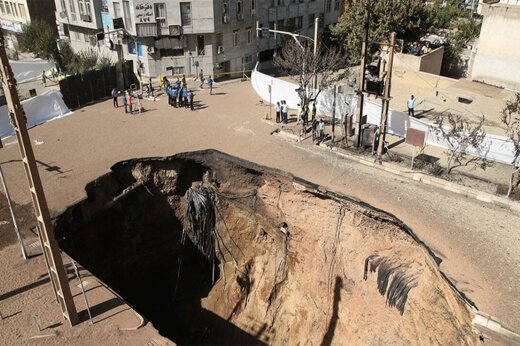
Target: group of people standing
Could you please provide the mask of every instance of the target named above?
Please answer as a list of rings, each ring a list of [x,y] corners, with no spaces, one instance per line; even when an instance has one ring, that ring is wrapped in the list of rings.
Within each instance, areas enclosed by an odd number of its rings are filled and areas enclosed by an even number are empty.
[[[190,108],[193,112],[194,108],[194,104],[193,102],[194,98],[194,94],[192,90],[188,90],[185,76],[183,74],[182,79],[177,78],[176,82],[172,84],[168,81],[166,77],[163,78],[163,83],[165,91],[168,96],[168,104],[174,107],[183,108]]]
[[[276,103],[276,123],[284,122],[286,125],[288,121],[288,111],[289,109],[287,104],[285,100],[282,100]]]
[[[319,138],[322,142],[325,137],[325,124],[323,120],[324,119],[316,120],[316,104],[314,101],[310,112],[312,121],[311,120],[312,137],[313,141]],[[289,108],[285,100],[283,100],[276,103],[276,123],[281,123],[287,124],[288,120],[288,110]],[[309,120],[309,109],[308,105],[302,102],[298,117],[297,124],[302,123],[303,133],[307,132]]]
[[[122,93],[121,98],[121,102],[125,109],[125,113],[133,114],[134,112],[141,113],[144,111],[140,98],[138,96],[134,96],[131,90],[127,90]],[[118,97],[119,93],[116,88],[113,88],[112,93],[113,100],[113,104],[114,108],[119,108],[118,101]]]

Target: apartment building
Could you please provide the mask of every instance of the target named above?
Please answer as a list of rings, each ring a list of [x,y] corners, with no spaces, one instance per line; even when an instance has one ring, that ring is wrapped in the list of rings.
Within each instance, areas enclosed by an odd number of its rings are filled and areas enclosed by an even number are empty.
[[[151,76],[175,74],[193,75],[202,69],[205,75],[252,69],[258,58],[270,57],[275,49],[281,45],[283,36],[262,32],[257,39],[256,30],[256,22],[261,27],[296,32],[313,37],[315,18],[319,17],[322,27],[335,23],[338,19],[343,0],[199,0],[195,1],[163,0],[57,0],[56,4],[61,34],[69,41],[74,49],[92,48],[98,50],[100,54],[135,61],[134,67],[140,66],[143,75]]]
[[[472,59],[470,66],[469,72],[471,79],[493,85],[518,91],[520,90],[520,0],[484,0],[480,5],[481,14],[483,15],[483,19],[480,36],[472,52]]]
[[[55,10],[54,0],[15,0],[3,1],[0,1],[0,26],[8,48],[13,49],[18,47],[16,35],[22,32],[23,25],[28,24],[32,20],[38,19],[46,22],[54,28],[54,8]]]

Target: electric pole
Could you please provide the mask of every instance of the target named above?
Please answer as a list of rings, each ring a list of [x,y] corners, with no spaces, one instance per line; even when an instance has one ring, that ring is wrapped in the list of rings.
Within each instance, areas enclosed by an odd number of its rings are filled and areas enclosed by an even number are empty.
[[[357,102],[357,110],[356,119],[358,123],[358,133],[356,147],[361,147],[362,131],[362,125],[363,109],[364,95],[363,93],[365,81],[365,75],[367,52],[367,46],[369,26],[369,21],[368,0],[365,0],[364,24],[364,28],[362,41],[361,58],[361,65],[360,74],[358,79]]]
[[[384,95],[382,102],[382,112],[379,133],[378,140],[378,144],[377,157],[380,165],[382,163],[382,155],[384,146],[384,142],[386,138],[386,133],[387,121],[390,99],[391,82],[394,50],[396,38],[396,33],[392,31],[390,41],[388,61],[386,74]]]
[[[319,19],[319,16],[315,18],[314,38],[314,50],[313,52],[315,61],[317,59],[317,55],[318,39]],[[317,92],[318,87],[318,83],[317,81],[318,77],[316,73],[315,73],[313,86],[316,92]]]
[[[10,121],[15,131],[32,199],[38,227],[39,235],[44,256],[49,272],[50,280],[52,283],[55,295],[61,308],[63,316],[73,326],[79,322],[79,320],[73,299],[61,256],[53,231],[53,227],[35,159],[29,135],[26,124],[26,118],[20,102],[16,87],[16,83],[8,59],[5,47],[4,37],[0,34],[0,72],[1,82],[8,105]]]

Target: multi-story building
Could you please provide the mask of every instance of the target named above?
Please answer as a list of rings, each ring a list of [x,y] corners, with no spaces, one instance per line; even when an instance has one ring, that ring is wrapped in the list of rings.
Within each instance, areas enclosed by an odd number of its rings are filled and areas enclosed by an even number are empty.
[[[338,18],[342,0],[199,0],[195,1],[163,0],[56,0],[58,19],[62,34],[68,37],[74,50],[90,47],[99,50],[100,54],[114,57],[135,60],[134,66],[141,66],[142,75],[195,74],[202,69],[206,75],[251,69],[257,61],[257,57],[267,57],[282,43],[281,35],[268,34],[265,30],[257,39],[256,29],[257,21],[260,27],[297,32],[313,37],[315,18],[319,17],[322,26],[335,23]],[[100,35],[95,35],[104,31],[104,38]]]
[[[480,5],[480,9],[483,19],[481,30],[477,43],[472,52],[473,58],[470,64],[470,71],[471,79],[493,85],[520,91],[520,0],[484,0]]]
[[[31,21],[37,19],[48,23],[53,29],[55,28],[54,9],[55,9],[54,0],[13,0],[3,1],[0,1],[0,25],[8,48],[14,49],[18,47],[16,35],[22,32],[22,27]]]

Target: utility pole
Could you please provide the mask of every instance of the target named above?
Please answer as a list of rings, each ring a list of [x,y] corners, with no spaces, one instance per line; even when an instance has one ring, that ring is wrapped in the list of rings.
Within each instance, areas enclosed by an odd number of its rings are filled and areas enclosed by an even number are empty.
[[[317,59],[317,55],[318,39],[319,19],[319,16],[315,18],[314,38],[314,52],[313,52],[315,61]],[[315,73],[313,86],[315,91],[317,91],[318,87],[318,80],[317,82],[318,77],[316,73]]]
[[[396,33],[392,31],[391,36],[389,50],[389,54],[386,74],[384,95],[382,102],[382,112],[379,132],[377,156],[380,165],[382,162],[382,156],[385,138],[386,138],[386,132],[388,112],[389,108],[390,96],[391,85],[392,71],[394,50],[396,38]]]
[[[364,96],[363,92],[365,81],[365,75],[367,52],[367,45],[368,37],[369,21],[368,0],[365,0],[364,27],[362,42],[361,59],[361,65],[360,74],[358,79],[357,102],[357,110],[356,119],[358,123],[358,133],[356,147],[361,147],[362,131],[362,126],[363,108]]]
[[[335,139],[335,130],[336,112],[336,97],[337,87],[338,86],[334,85],[334,92],[333,101],[332,126],[332,143],[334,143]]]
[[[16,83],[7,57],[3,35],[0,35],[0,72],[1,82],[8,105],[10,121],[15,131],[32,199],[34,208],[44,257],[49,270],[49,275],[56,296],[62,311],[63,317],[73,326],[79,322],[79,320],[73,299],[61,256],[53,231],[53,227],[35,159],[29,135],[26,124],[26,118],[20,103],[16,88]]]

